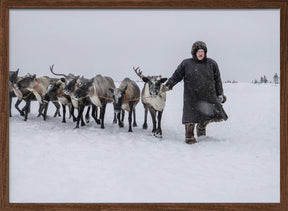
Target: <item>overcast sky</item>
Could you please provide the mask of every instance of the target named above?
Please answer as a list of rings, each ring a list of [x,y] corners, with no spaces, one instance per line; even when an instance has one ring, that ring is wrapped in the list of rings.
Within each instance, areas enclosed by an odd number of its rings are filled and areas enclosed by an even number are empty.
[[[20,68],[20,76],[27,73],[52,76],[48,67],[53,64],[55,72],[79,75],[91,78],[98,74],[110,76],[116,81],[129,77],[134,80],[138,80],[131,67],[139,65],[144,75],[161,75],[165,77],[170,77],[182,60],[191,57],[191,46],[195,41],[202,40],[207,44],[208,50],[207,56],[217,61],[220,70],[222,81],[233,80],[248,82],[266,75],[268,80],[272,80],[273,75],[280,72],[280,10],[276,9],[254,10],[228,10],[212,9],[208,10],[186,9],[152,9],[86,9],[65,9],[10,9],[9,30],[9,67],[11,71]]]

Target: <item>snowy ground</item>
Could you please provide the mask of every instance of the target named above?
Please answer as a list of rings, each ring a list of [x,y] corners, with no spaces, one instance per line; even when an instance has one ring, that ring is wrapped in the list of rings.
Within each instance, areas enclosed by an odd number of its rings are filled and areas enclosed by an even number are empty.
[[[62,117],[53,118],[54,106],[49,105],[49,116],[46,122],[36,116],[38,105],[33,102],[31,112],[26,123],[14,108],[10,120],[10,182],[10,202],[280,202],[280,104],[279,87],[271,84],[259,85],[246,83],[230,84],[224,84],[224,89],[228,99],[224,106],[229,117],[228,121],[207,125],[207,137],[199,138],[197,144],[187,145],[184,141],[184,127],[181,123],[183,94],[183,84],[179,83],[172,91],[167,93],[167,102],[163,117],[163,137],[160,141],[151,135],[151,119],[148,130],[142,130],[143,118],[143,106],[139,102],[137,109],[138,126],[133,133],[128,133],[127,120],[125,118],[125,127],[120,129],[117,125],[112,125],[112,104],[107,106],[105,130],[101,129],[93,120],[82,129],[74,130],[75,123],[68,119],[67,124],[61,123]],[[144,83],[139,83],[141,89]]]

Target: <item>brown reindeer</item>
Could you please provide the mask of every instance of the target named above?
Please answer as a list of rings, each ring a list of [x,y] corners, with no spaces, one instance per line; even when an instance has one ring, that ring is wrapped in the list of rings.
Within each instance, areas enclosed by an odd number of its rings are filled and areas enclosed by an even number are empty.
[[[50,101],[59,101],[62,106],[63,116],[62,122],[65,123],[66,123],[66,106],[68,106],[70,115],[69,118],[73,117],[73,120],[76,119],[74,115],[74,112],[72,112],[72,109],[74,109],[72,105],[70,96],[65,94],[64,93],[63,91],[65,84],[60,78],[57,82],[54,82],[49,85],[43,98],[44,102],[48,103]]]
[[[59,79],[48,78],[50,77],[46,76],[36,78],[36,74],[32,75],[28,74],[20,80],[19,80],[15,86],[16,89],[21,90],[25,89],[33,93],[37,100],[41,105],[41,107],[38,112],[42,115],[44,120],[46,120],[48,107],[48,103],[43,102],[43,97],[50,83]],[[58,116],[60,116],[60,104],[57,102],[53,102],[57,109],[54,115],[55,117],[58,113]],[[24,118],[27,119],[27,117]]]
[[[92,116],[95,120],[97,124],[101,124],[99,119],[97,119],[97,107],[92,104],[90,100],[88,97],[82,98],[80,100],[72,97],[73,96],[76,89],[77,85],[80,81],[80,76],[76,76],[72,74],[66,75],[62,73],[60,74],[55,73],[53,70],[54,65],[53,64],[50,68],[51,73],[58,76],[63,76],[63,78],[61,78],[61,81],[64,82],[65,86],[64,85],[63,93],[71,98],[71,100],[72,106],[78,110],[78,114],[76,118],[74,118],[74,109],[71,109],[71,114],[73,117],[73,121],[76,121],[76,127],[74,128],[79,128],[79,124],[81,120],[81,126],[85,126],[85,124],[83,118],[83,113],[85,106],[89,106],[88,107],[85,117],[86,121],[87,124],[90,120],[90,118],[89,113],[91,108],[90,106],[92,105]]]
[[[114,112],[116,113],[118,121],[119,127],[123,127],[124,126],[123,121],[125,109],[129,114],[128,118],[129,124],[129,128],[128,132],[132,132],[132,128],[131,123],[132,125],[132,114],[133,112],[134,119],[133,123],[133,127],[137,127],[136,118],[136,113],[135,108],[138,103],[140,99],[140,91],[139,87],[135,82],[128,78],[125,78],[121,83],[118,88],[112,89],[111,87],[110,89],[113,94],[114,104],[113,102],[114,108]],[[122,110],[122,120],[121,122],[120,116]]]
[[[107,103],[111,103],[113,100],[112,95],[113,97],[113,93],[108,89],[116,87],[112,78],[103,76],[99,74],[94,77],[95,78],[89,79],[81,78],[79,82],[76,87],[76,89],[72,96],[72,99],[79,100],[89,97],[90,100],[95,106],[100,107],[100,116],[101,128],[104,129],[104,120],[106,108]],[[113,124],[116,120],[116,116],[114,112],[114,119]]]
[[[30,112],[30,107],[31,101],[36,101],[36,100],[35,96],[31,92],[26,89],[16,89],[15,86],[19,80],[21,80],[23,77],[18,76],[19,71],[19,67],[16,71],[9,71],[9,115],[11,118],[11,111],[12,99],[13,97],[17,97],[17,100],[15,104],[15,108],[17,109],[20,114],[20,115],[25,117],[24,120],[26,121],[28,117],[28,113]],[[25,105],[21,110],[19,107],[20,103],[24,100],[25,101]],[[42,108],[40,103],[39,105],[39,109],[38,112],[39,112],[38,116],[40,116],[41,108]]]

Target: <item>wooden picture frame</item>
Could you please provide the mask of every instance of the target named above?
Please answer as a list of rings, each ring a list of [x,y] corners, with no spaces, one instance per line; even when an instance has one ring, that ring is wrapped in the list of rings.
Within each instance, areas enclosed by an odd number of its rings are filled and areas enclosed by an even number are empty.
[[[0,210],[100,210],[232,210],[243,210],[247,211],[252,210],[288,210],[288,189],[287,182],[288,178],[287,159],[288,155],[287,148],[288,138],[287,134],[288,128],[288,106],[287,102],[288,98],[288,69],[287,65],[288,61],[288,4],[287,0],[238,0],[234,1],[226,0],[127,0],[113,0],[109,1],[103,0],[58,0],[54,1],[48,0],[1,0],[0,17],[1,24],[0,37],[0,64],[1,68],[0,79],[0,125],[1,123],[0,135],[1,139],[0,144],[0,161],[1,165],[0,172]],[[147,9],[160,8],[171,9],[175,8],[180,9],[188,8],[207,9],[280,9],[280,102],[280,156],[281,160],[280,165],[281,172],[280,177],[280,203],[9,203],[9,128],[8,105],[8,90],[9,44],[9,9],[14,9],[16,8],[29,9],[33,8],[38,9],[43,8],[47,9],[60,8],[68,9],[87,8],[121,8],[130,9],[143,8]]]

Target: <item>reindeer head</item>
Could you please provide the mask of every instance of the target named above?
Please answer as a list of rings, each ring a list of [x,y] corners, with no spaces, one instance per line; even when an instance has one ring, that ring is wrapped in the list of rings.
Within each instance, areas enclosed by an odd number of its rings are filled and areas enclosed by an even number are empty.
[[[19,68],[15,71],[9,71],[9,86],[12,85],[16,84],[17,82],[18,76]]]
[[[145,84],[147,83],[149,87],[149,92],[151,97],[156,97],[159,93],[161,91],[161,87],[162,83],[163,83],[168,79],[166,78],[162,78],[162,76],[161,75],[157,76],[144,76],[138,66],[135,70],[134,66],[133,68],[135,72],[145,83]]]
[[[62,78],[62,81],[66,82],[65,83],[65,87],[63,91],[66,95],[70,95],[73,91],[74,92],[76,87],[77,81],[80,77],[81,76],[74,76],[73,74],[69,74],[66,78]]]
[[[92,87],[93,87],[93,78],[91,79],[86,79],[82,77],[83,78],[78,79],[75,91],[74,90],[73,97],[74,99],[78,100],[85,97],[89,95],[90,92]]]
[[[151,97],[156,97],[159,93],[161,91],[161,87],[162,83],[163,83],[168,79],[166,78],[160,78],[157,76],[152,76],[148,77],[143,77],[142,79],[144,82],[148,84],[149,88],[149,92]]]
[[[44,103],[45,102],[49,102],[51,99],[52,98],[56,96],[56,95],[60,93],[63,88],[63,83],[60,79],[58,82],[53,83],[49,85],[43,98]]]
[[[15,87],[17,89],[26,89],[33,88],[33,84],[32,86],[34,80],[36,79],[36,74],[32,75],[29,74],[25,75],[22,79],[18,81]]]
[[[54,69],[54,63],[51,67],[50,65],[50,70],[52,74],[59,76],[64,76],[60,79],[64,84],[65,82],[65,87],[63,91],[66,95],[70,95],[75,89],[76,84],[78,79],[80,76],[76,76],[72,74],[67,75],[62,73],[59,74],[54,72],[53,67]]]
[[[113,89],[111,88],[108,89],[113,93],[113,97],[114,103],[113,101],[114,111],[117,113],[119,113],[121,110],[122,105],[125,99],[126,94],[127,86],[123,89],[117,88]]]

